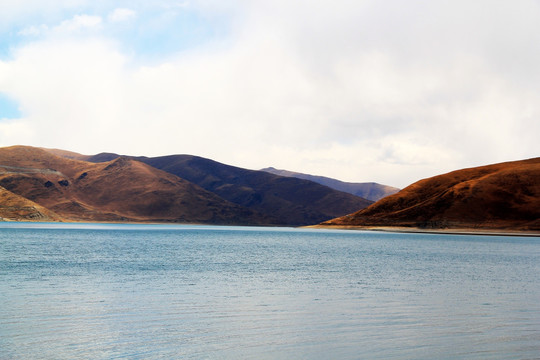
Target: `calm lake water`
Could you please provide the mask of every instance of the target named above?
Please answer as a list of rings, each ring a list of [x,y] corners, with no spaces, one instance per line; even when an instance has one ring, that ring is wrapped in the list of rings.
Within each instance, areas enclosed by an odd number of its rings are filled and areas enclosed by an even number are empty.
[[[489,236],[466,236],[314,230],[307,229],[194,226],[0,223],[0,359],[402,359],[540,359],[540,238]]]

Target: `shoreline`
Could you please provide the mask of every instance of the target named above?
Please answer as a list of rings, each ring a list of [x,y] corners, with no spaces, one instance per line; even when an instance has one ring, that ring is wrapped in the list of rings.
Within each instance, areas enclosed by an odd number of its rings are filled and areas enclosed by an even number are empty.
[[[510,236],[533,237],[540,237],[540,231],[500,229],[456,228],[432,229],[413,227],[393,226],[364,226],[342,225],[322,225],[318,224],[314,225],[297,226],[279,225],[259,225],[237,224],[217,224],[195,223],[159,222],[137,221],[97,221],[71,220],[53,221],[27,220],[16,220],[0,218],[0,223],[32,223],[36,224],[43,223],[72,224],[81,224],[140,225],[190,225],[213,226],[240,226],[252,227],[252,226],[269,228],[276,227],[284,227],[312,229],[356,230],[385,232],[406,233],[453,235],[471,235],[494,236]]]
[[[370,226],[335,225],[311,225],[304,228],[323,229],[356,230],[387,232],[408,233],[415,233],[458,235],[471,235],[494,236],[515,236],[536,237],[540,237],[540,232],[538,231],[517,230],[503,229],[485,229],[463,228],[431,229],[412,227]]]

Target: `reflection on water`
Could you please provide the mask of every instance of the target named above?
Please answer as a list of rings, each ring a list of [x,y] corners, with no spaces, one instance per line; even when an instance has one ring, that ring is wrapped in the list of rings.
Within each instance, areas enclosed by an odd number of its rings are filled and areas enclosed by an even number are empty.
[[[536,358],[540,348],[540,242],[538,238],[464,236],[286,229],[143,225],[44,225],[6,224],[0,231],[0,358],[108,359],[113,358],[146,359],[168,358],[265,359],[355,359],[359,358],[382,359],[481,359]]]

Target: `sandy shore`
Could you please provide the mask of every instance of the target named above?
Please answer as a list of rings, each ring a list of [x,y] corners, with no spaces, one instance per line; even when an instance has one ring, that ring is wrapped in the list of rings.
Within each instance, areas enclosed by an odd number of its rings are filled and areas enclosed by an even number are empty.
[[[306,226],[306,228],[334,229],[353,230],[362,230],[375,231],[392,232],[415,233],[445,234],[462,235],[476,235],[499,236],[517,236],[540,237],[540,232],[536,231],[511,230],[501,229],[502,230],[494,229],[485,229],[463,228],[431,229],[412,227],[368,226],[363,226],[325,225],[315,225],[311,226]]]

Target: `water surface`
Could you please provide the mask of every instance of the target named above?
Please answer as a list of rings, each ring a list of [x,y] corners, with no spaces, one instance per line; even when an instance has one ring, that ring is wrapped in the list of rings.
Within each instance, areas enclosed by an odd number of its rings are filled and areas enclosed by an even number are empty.
[[[540,239],[520,237],[383,233],[372,232],[305,229],[197,226],[3,223],[0,227],[0,359],[169,359],[368,359],[535,359],[540,353]]]

